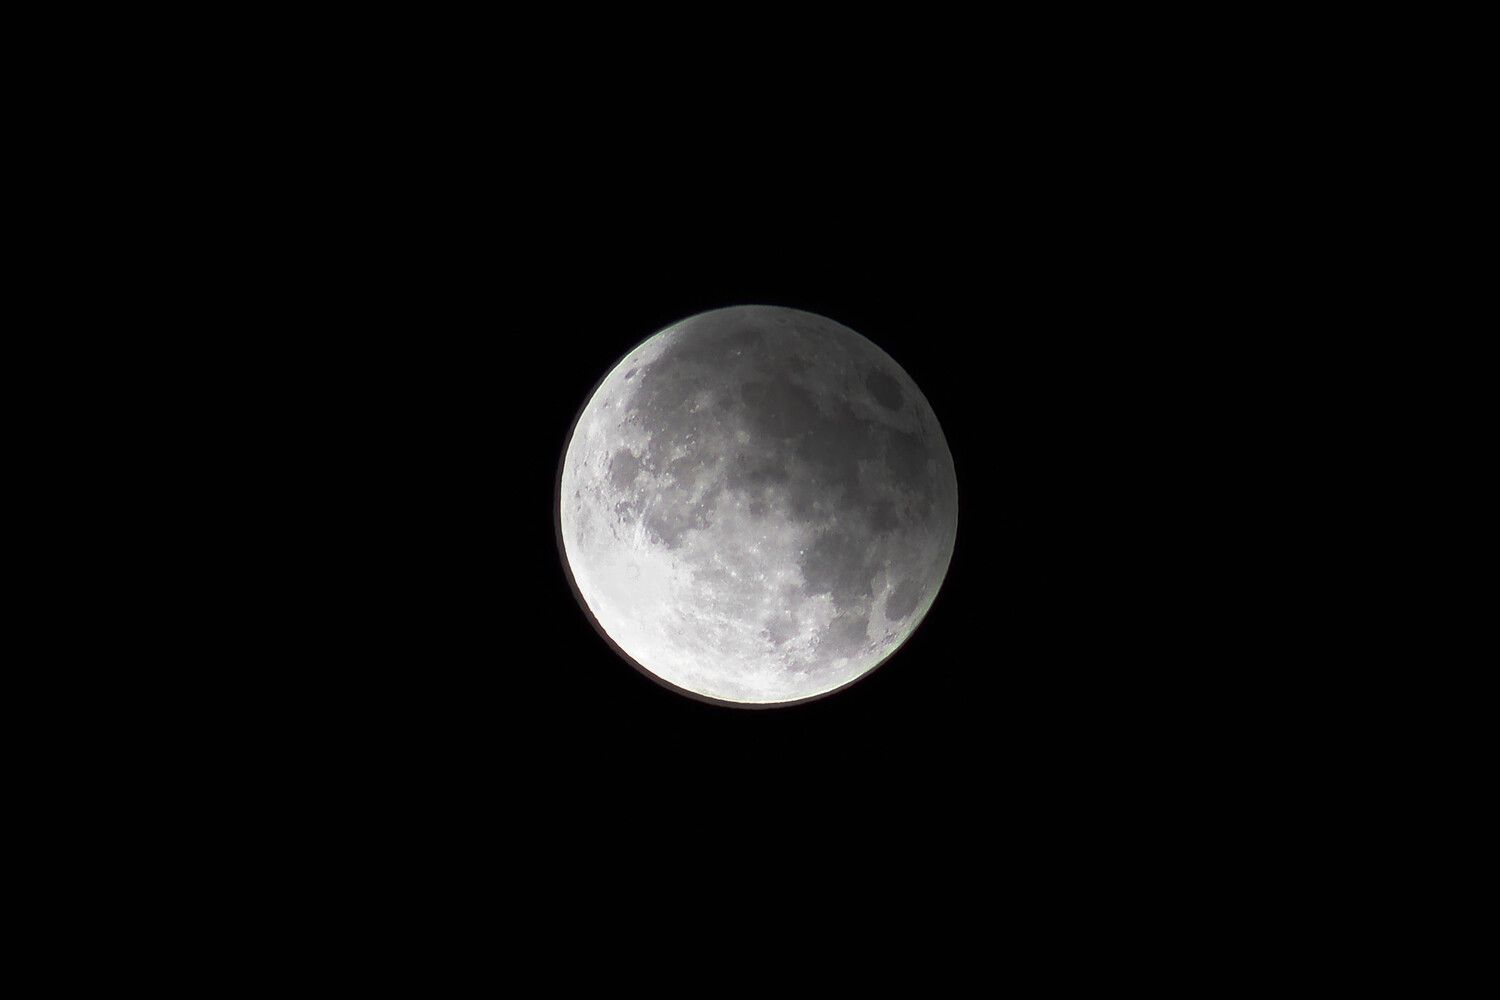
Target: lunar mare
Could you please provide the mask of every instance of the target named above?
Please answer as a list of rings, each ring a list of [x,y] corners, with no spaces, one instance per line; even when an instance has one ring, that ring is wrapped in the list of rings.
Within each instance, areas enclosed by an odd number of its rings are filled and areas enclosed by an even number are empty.
[[[647,672],[684,691],[720,702],[764,705],[806,700],[846,686],[878,665],[906,640],[928,611],[944,579],[956,538],[957,490],[951,455],[932,409],[908,375],[883,350],[848,328],[815,314],[772,306],[741,306],[699,314],[666,328],[631,350],[602,381],[579,416],[563,460],[558,511],[562,547],[578,596],[617,648]]]

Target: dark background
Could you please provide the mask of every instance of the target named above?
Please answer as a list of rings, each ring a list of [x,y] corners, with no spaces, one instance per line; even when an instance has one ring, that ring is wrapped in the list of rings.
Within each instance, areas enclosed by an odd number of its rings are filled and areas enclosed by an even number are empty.
[[[840,930],[860,942],[861,964],[882,973],[917,924],[941,923],[944,952],[1006,957],[1047,939],[1062,969],[1093,965],[1093,937],[1179,952],[1184,938],[1219,934],[1201,915],[1277,889],[1279,858],[1306,852],[1312,803],[1336,801],[1357,749],[1333,745],[1344,688],[1305,669],[1338,649],[1298,643],[1297,626],[1318,616],[1326,578],[1287,557],[1281,523],[1325,534],[1340,512],[1308,509],[1308,469],[1339,453],[1343,429],[1316,440],[1292,468],[1264,434],[1298,390],[1345,377],[1306,365],[1308,333],[1338,323],[1337,303],[1307,310],[1296,292],[1326,279],[1330,223],[1304,224],[1345,178],[1316,164],[1305,139],[1344,117],[1344,97],[1297,119],[1257,100],[1280,67],[1259,48],[1215,76],[1230,31],[1177,42],[1178,23],[1140,24],[1174,59],[1126,41],[1116,25],[1067,11],[1058,27],[892,24],[889,40],[770,22],[765,40],[737,28],[682,47],[668,24],[655,54],[585,17],[559,30],[407,24],[279,25],[238,64],[207,42],[176,63],[131,67],[153,93],[91,87],[86,105],[111,124],[79,167],[78,196],[100,208],[79,248],[119,275],[117,287],[77,293],[106,307],[104,369],[117,358],[150,368],[165,391],[129,379],[123,412],[149,410],[159,429],[114,428],[128,461],[160,439],[171,477],[132,467],[97,492],[140,496],[166,526],[120,525],[138,547],[107,588],[147,596],[103,659],[112,682],[88,694],[122,730],[89,764],[122,792],[85,834],[134,829],[213,906],[263,900],[273,929],[301,923],[313,950],[341,932],[424,927],[445,946],[488,952],[516,926],[567,945],[592,921],[612,937],[647,924],[653,959],[696,930],[737,971]],[[702,704],[664,689],[613,655],[567,587],[553,530],[554,480],[570,423],[598,377],[639,340],[693,312],[740,303],[794,305],[850,325],[893,355],[930,399],[953,451],[960,493],[958,544],[938,603],[896,657],[848,690],[807,705],[754,711]],[[647,923],[653,902],[681,888],[667,924]],[[1140,919],[1156,905],[1180,918],[1166,934]],[[138,566],[173,578],[168,597],[144,587]],[[1314,737],[1337,751],[1307,764]]]
[[[377,244],[392,256],[352,278],[376,303],[343,364],[343,382],[375,417],[329,452],[353,445],[369,491],[338,531],[357,523],[354,576],[375,598],[352,612],[360,649],[333,701],[369,707],[341,714],[416,792],[445,801],[471,785],[516,798],[524,811],[605,812],[653,823],[788,825],[874,812],[891,835],[933,810],[977,818],[1013,798],[1035,819],[1054,809],[1148,809],[1153,787],[1175,805],[1204,782],[1202,741],[1225,724],[1225,690],[1202,664],[1235,656],[1207,631],[1193,527],[1202,512],[1204,444],[1182,397],[1209,390],[1212,364],[1184,392],[1177,382],[1202,342],[1181,328],[1214,275],[1149,220],[1045,168],[1013,169],[953,152],[916,171],[909,157],[872,171],[860,150],[846,150],[810,180],[798,166],[718,172],[714,155],[688,156],[684,174],[598,189],[541,182],[495,195],[504,210],[469,215],[470,203],[438,200],[440,223],[398,230]],[[703,704],[666,690],[615,656],[578,607],[563,572],[553,527],[555,476],[570,424],[598,378],[637,342],[686,315],[737,303],[772,303],[818,312],[856,329],[892,354],[929,397],[953,452],[961,497],[957,546],[944,588],[922,627],[888,663],[848,690],[806,705],[755,711]]]
[[[919,852],[929,865],[980,863],[998,841],[1045,858],[1130,851],[1163,831],[1220,822],[1230,807],[1215,797],[1266,745],[1237,739],[1268,681],[1243,621],[1258,608],[1221,588],[1225,561],[1254,525],[1220,513],[1223,498],[1254,488],[1223,463],[1239,432],[1217,407],[1244,356],[1267,350],[1243,242],[1254,195],[1200,165],[1219,154],[1211,133],[1106,114],[1108,88],[1076,102],[1061,83],[1042,100],[1014,102],[997,118],[982,89],[949,103],[875,99],[766,116],[755,101],[659,119],[601,97],[574,106],[376,103],[367,122],[314,111],[296,153],[255,162],[233,208],[254,265],[236,274],[249,356],[268,372],[253,413],[290,445],[264,451],[276,474],[244,531],[277,581],[246,641],[258,654],[233,712],[267,727],[245,760],[341,829],[382,828],[470,859],[490,840],[520,837],[530,849],[650,871],[712,872],[725,842],[858,868]],[[746,303],[782,304],[823,314],[866,335],[906,369],[933,405],[954,456],[960,499],[957,547],[941,595],[917,633],[886,664],[847,690],[805,705],[756,711],[704,704],[665,689],[617,657],[593,629],[566,582],[552,524],[556,472],[571,422],[598,378],[642,338],[701,310]]]

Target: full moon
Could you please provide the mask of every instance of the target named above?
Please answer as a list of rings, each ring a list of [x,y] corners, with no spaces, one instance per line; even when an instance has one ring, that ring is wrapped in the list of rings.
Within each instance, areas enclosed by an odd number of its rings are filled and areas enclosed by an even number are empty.
[[[952,458],[932,408],[906,373],[877,346],[844,325],[808,312],[770,306],[739,306],[697,314],[656,333],[626,354],[603,379],[579,415],[562,460],[557,512],[561,550],[579,600],[619,653],[667,686],[711,701],[762,706],[804,701],[848,686],[889,657],[910,636],[934,602],[949,565],[956,537],[957,489]]]

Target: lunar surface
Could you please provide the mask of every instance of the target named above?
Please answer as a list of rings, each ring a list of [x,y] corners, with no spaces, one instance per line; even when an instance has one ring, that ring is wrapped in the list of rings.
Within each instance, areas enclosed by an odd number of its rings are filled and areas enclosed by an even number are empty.
[[[786,307],[746,306],[711,311],[681,321],[637,345],[605,377],[580,414],[563,459],[558,513],[561,544],[579,599],[619,651],[661,682],[706,699],[744,705],[769,705],[810,699],[848,685],[887,658],[907,639],[930,608],[945,576],[956,538],[957,494],[952,458],[933,411],[907,373],[873,343],[832,320]]]

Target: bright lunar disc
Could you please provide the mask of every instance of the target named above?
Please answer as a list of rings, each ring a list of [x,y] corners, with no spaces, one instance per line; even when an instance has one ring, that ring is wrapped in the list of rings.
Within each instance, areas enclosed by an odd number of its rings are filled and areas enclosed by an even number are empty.
[[[811,699],[852,683],[892,654],[919,625],[942,585],[956,538],[957,490],[951,454],[931,407],[905,372],[871,341],[831,320],[795,309],[745,305],[702,313],[660,331],[629,352],[602,381],[579,416],[561,466],[558,524],[563,553],[580,600],[617,649],[658,680],[705,699],[744,705],[769,705]]]

